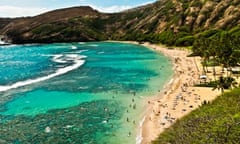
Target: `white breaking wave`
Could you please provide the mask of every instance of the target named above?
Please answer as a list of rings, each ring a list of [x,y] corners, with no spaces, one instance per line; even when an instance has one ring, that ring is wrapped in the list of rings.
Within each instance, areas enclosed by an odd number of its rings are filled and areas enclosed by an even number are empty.
[[[136,144],[141,144],[143,139],[142,132],[143,128],[142,127],[145,120],[145,116],[139,123],[140,131],[137,136],[136,139]]]
[[[16,46],[17,45],[12,44],[10,45],[8,45],[0,46],[0,48],[4,48],[4,49],[8,48],[12,48]]]
[[[63,60],[60,58],[64,56],[60,54],[58,55],[54,55],[53,59],[51,59],[55,62],[60,63],[66,63],[68,61],[64,60]]]
[[[98,52],[98,54],[104,54],[106,52]]]
[[[74,53],[80,53],[88,51],[89,50],[80,50],[76,52]]]
[[[75,46],[71,46],[71,50],[72,49],[74,50],[78,48]]]
[[[70,58],[75,58],[80,57],[76,54],[67,54],[69,55],[65,55]]]
[[[92,45],[87,45],[93,47],[98,47],[98,45],[96,44],[90,44]]]
[[[44,81],[52,78],[58,76],[62,75],[78,68],[84,64],[85,60],[81,60],[84,58],[86,58],[86,56],[80,56],[76,54],[73,54],[64,56],[66,59],[73,61],[74,64],[73,65],[58,69],[55,73],[49,75],[34,79],[31,79],[24,81],[17,82],[11,85],[4,86],[0,86],[0,92],[3,92],[8,90],[17,88],[28,85]],[[53,59],[53,61],[61,63],[65,60],[60,60],[60,57],[63,57],[63,55],[55,55]]]

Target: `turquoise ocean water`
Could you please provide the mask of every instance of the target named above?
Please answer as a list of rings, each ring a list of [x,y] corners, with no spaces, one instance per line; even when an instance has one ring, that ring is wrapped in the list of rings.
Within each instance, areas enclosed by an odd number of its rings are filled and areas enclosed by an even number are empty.
[[[157,95],[159,91],[170,78],[173,73],[169,59],[159,53],[139,45],[109,42],[94,42],[89,43],[72,43],[20,45],[0,46],[0,143],[36,143],[68,143],[87,144],[91,143],[108,144],[128,144],[136,143],[137,132],[137,128],[143,116],[142,114],[145,108],[147,98]]]

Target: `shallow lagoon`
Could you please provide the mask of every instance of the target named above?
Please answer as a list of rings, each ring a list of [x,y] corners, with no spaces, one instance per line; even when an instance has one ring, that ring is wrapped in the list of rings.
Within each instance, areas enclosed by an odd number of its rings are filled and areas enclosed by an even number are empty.
[[[0,114],[1,120],[0,141],[8,143],[50,143],[54,142],[61,143],[135,143],[135,139],[137,134],[137,128],[146,104],[146,99],[151,96],[155,96],[171,76],[172,72],[170,61],[162,55],[139,45],[108,42],[100,42],[98,43],[73,43],[38,45],[32,45],[10,46],[0,47],[0,55],[1,61],[0,70],[0,91]],[[41,81],[33,81],[46,77]],[[22,85],[16,85],[16,83],[21,83]],[[13,85],[20,86],[12,88]],[[25,83],[30,80],[34,80],[27,83]],[[51,77],[47,76],[54,75]]]

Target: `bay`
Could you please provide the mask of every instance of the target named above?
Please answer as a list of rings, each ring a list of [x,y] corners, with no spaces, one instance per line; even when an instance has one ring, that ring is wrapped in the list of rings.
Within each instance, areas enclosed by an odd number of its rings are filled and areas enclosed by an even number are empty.
[[[141,120],[143,111],[146,107],[146,100],[151,97],[157,95],[172,75],[172,66],[168,58],[152,50],[139,45],[111,42],[92,42],[90,43],[66,43],[4,46],[0,46],[0,126],[0,139],[10,143],[83,143],[135,143],[137,134],[137,129],[138,125]]]

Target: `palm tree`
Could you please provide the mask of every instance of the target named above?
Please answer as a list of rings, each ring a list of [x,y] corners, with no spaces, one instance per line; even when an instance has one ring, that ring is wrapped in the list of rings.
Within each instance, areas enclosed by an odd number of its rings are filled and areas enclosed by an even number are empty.
[[[225,77],[221,76],[220,75],[219,80],[216,81],[216,83],[215,88],[214,86],[212,90],[217,90],[215,89],[221,90],[222,93],[224,93],[224,78]]]
[[[208,42],[210,42],[209,39],[207,39],[203,37],[200,37],[194,42],[192,50],[194,54],[200,56],[202,60],[202,64],[204,73],[205,75],[208,70],[207,69],[207,61],[208,63],[210,56],[210,52],[209,54],[208,48],[210,43]]]
[[[224,93],[224,89],[235,88],[236,88],[238,83],[236,82],[234,78],[230,77],[225,77],[221,76],[220,75],[219,80],[216,81],[216,84],[214,88],[212,89],[214,90],[216,89],[221,90],[222,93]]]
[[[234,54],[233,56],[234,52],[234,43],[231,36],[227,33],[225,32],[223,33],[219,36],[217,38],[218,43],[216,43],[217,47],[218,47],[217,52],[217,57],[219,61],[222,65],[222,69],[226,68],[229,69],[229,67],[233,66],[237,63],[235,62],[236,60]],[[230,76],[228,75],[229,73],[227,72],[227,76]]]
[[[213,64],[212,63],[213,69],[213,73],[214,79],[216,82],[216,71],[215,67],[218,63],[217,54],[218,45],[218,41],[216,40],[211,40],[209,47],[210,55],[212,58],[211,57]]]

